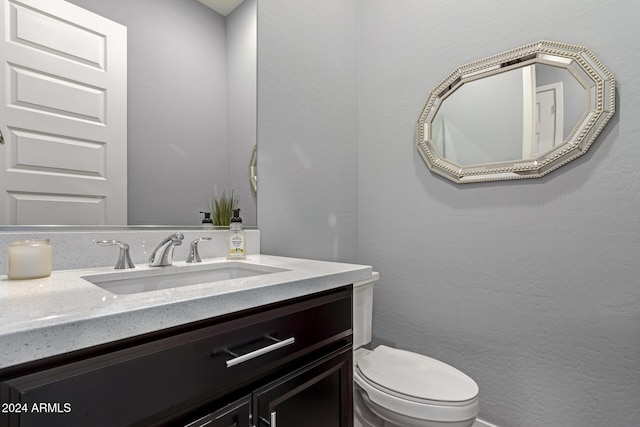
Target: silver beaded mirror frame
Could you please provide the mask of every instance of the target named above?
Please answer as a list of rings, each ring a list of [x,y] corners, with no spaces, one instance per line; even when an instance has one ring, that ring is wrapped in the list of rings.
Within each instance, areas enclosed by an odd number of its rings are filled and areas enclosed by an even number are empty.
[[[253,147],[252,151],[249,164],[249,180],[252,191],[254,195],[257,195],[257,178],[258,180],[257,171],[257,144]]]
[[[615,112],[615,80],[613,75],[590,50],[583,46],[547,41],[540,41],[459,67],[431,91],[417,122],[417,150],[431,171],[457,183],[466,183],[541,177],[584,154],[595,140]],[[523,84],[525,97],[529,96],[530,105],[523,101],[523,138],[515,140],[513,144],[522,154],[508,159],[480,157],[481,161],[468,163],[461,160],[462,156],[447,154],[466,150],[465,145],[473,145],[476,151],[486,151],[493,143],[493,135],[501,132],[511,123],[501,123],[497,129],[481,129],[477,132],[468,132],[454,148],[451,129],[464,125],[471,116],[455,117],[453,113],[444,116],[444,105],[453,104],[454,95],[461,99],[460,93],[474,93],[464,88],[480,88],[479,81],[483,85],[498,82],[498,78],[505,73],[516,71],[531,75],[533,69],[533,95],[526,95],[528,82]],[[535,68],[566,72],[573,85],[584,89],[584,100],[579,93],[578,101],[577,123],[564,124],[565,132],[556,142],[538,152],[527,147],[536,145],[536,133],[537,101],[535,89]],[[477,113],[486,109],[484,101]]]

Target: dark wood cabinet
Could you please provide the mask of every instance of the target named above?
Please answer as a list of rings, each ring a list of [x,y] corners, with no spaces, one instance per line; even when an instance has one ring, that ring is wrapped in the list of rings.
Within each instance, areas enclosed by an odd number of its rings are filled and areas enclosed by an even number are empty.
[[[40,427],[44,425],[69,427],[80,426],[104,427],[164,425],[226,427],[269,426],[272,411],[278,416],[278,427],[294,426],[351,427],[352,420],[351,286],[178,327],[127,340],[2,370],[0,374],[0,400],[7,410],[0,413],[0,426]]]
[[[330,426],[341,427],[351,427],[353,423],[352,410],[352,394],[351,390],[352,378],[352,353],[350,347],[335,355],[307,366],[295,372],[256,391],[253,400],[256,419],[255,426],[260,427],[270,426],[285,427],[326,427]]]
[[[248,395],[239,400],[232,403],[214,412],[189,423],[184,427],[250,427],[253,417],[251,411],[251,395]]]
[[[250,394],[187,425],[185,427],[299,427],[353,427],[352,404],[352,354],[350,346],[304,366],[255,390]]]

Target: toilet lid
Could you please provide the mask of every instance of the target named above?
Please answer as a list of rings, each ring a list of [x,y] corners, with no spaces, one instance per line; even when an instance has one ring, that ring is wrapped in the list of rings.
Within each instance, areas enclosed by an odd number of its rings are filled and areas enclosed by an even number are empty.
[[[422,400],[446,402],[462,402],[475,398],[479,391],[477,384],[472,379],[462,372],[438,360],[422,355],[381,345],[368,354],[357,361],[360,372],[370,381],[399,394]]]

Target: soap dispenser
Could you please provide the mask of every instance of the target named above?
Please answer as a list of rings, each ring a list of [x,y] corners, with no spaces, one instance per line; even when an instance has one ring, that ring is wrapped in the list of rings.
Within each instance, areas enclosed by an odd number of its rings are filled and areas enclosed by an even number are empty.
[[[246,233],[243,229],[242,219],[240,217],[240,209],[233,209],[233,216],[230,220],[230,225],[228,239],[229,249],[227,259],[244,259],[245,255]]]
[[[213,221],[211,217],[210,218],[211,212],[200,211],[200,213],[204,214],[204,217],[202,221],[202,224],[213,224]]]

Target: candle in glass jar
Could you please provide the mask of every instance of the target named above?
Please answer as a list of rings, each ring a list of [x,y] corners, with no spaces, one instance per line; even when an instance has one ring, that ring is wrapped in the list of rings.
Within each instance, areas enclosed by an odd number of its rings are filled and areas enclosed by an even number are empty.
[[[9,279],[30,279],[49,276],[52,270],[52,252],[49,239],[41,240],[28,240],[14,241],[9,243],[8,252],[8,272],[7,274]]]

